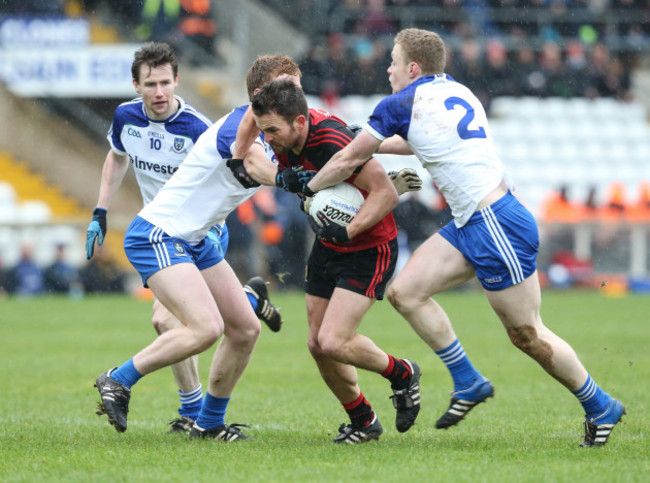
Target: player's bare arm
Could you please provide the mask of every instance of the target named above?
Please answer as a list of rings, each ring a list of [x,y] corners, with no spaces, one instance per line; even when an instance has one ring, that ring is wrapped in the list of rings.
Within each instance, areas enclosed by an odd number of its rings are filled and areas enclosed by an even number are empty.
[[[365,164],[360,172],[355,179],[354,184],[358,187],[368,192],[368,196],[361,207],[358,213],[350,224],[347,226],[348,236],[353,238],[374,225],[391,212],[398,203],[399,199],[397,193],[384,168],[376,159],[372,158]],[[326,168],[331,161],[324,166]]]
[[[116,154],[113,150],[109,150],[103,166],[97,207],[107,209],[112,199],[119,188],[128,169],[129,165],[128,156]]]
[[[249,105],[239,124],[235,141],[235,147],[232,154],[232,158],[237,159],[243,159],[246,155],[249,149],[254,143],[256,138],[260,133],[260,131],[255,122],[255,121],[251,106]]]
[[[244,159],[244,167],[248,173],[254,180],[263,185],[271,186],[275,186],[275,180],[277,172],[277,166],[271,162],[270,162],[265,153],[264,149],[259,142],[253,142],[253,143],[245,154]]]
[[[412,151],[406,142],[402,137],[398,135],[394,135],[382,141],[377,152],[379,154],[411,155],[414,153]]]
[[[381,142],[366,131],[362,131],[344,148],[336,153],[315,176],[307,186],[314,192],[333,185],[346,179],[351,176],[356,168],[361,165],[373,156]]]

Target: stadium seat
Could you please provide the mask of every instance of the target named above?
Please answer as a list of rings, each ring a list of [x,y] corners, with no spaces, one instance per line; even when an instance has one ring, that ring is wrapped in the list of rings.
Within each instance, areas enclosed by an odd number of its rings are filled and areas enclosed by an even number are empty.
[[[46,223],[51,220],[51,211],[47,203],[39,200],[30,200],[19,203],[18,208],[18,221],[23,224],[35,224]]]
[[[4,181],[0,181],[0,223],[13,223],[16,219],[16,194],[12,185]]]

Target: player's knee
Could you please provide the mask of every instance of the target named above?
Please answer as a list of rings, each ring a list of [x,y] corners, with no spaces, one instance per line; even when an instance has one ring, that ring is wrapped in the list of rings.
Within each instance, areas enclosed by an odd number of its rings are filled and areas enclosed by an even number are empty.
[[[259,337],[261,330],[261,324],[257,318],[252,318],[244,323],[233,324],[227,327],[226,332],[227,335],[233,344],[240,345],[254,345]]]
[[[180,325],[175,323],[175,319],[171,318],[159,313],[154,312],[152,319],[152,324],[154,328],[158,334],[162,334]]]
[[[216,323],[207,324],[199,328],[192,330],[194,350],[195,353],[199,353],[208,349],[217,342],[223,333],[223,325],[215,322]]]
[[[510,339],[513,344],[514,345],[525,353],[529,353],[537,346],[539,339],[537,332],[534,327],[523,325],[525,326],[513,327],[508,327],[507,332]]]
[[[405,295],[406,291],[403,286],[399,281],[394,281],[388,288],[387,293],[387,297],[392,306],[399,312],[401,312],[406,309],[406,299]]]
[[[310,353],[315,360],[319,360],[325,358],[325,355],[316,337],[309,336],[307,343],[308,349]]]
[[[152,317],[152,324],[157,333],[161,334],[173,329],[184,326],[176,317],[174,317],[161,303],[155,303],[153,308]]]
[[[327,336],[323,336],[318,338],[318,345],[320,346],[320,350],[323,356],[342,362],[344,362],[345,357],[344,350],[344,344],[337,338]]]

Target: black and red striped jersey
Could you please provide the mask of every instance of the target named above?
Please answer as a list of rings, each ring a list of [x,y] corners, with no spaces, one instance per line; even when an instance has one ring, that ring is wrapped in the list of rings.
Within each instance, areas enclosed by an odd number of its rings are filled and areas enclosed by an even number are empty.
[[[343,121],[328,112],[321,109],[309,109],[310,117],[309,133],[305,145],[299,155],[291,152],[285,154],[277,155],[278,164],[282,167],[302,166],[306,170],[320,170],[334,154],[350,143],[354,136]],[[338,244],[323,242],[327,247],[340,252],[352,252],[362,250],[381,245],[397,237],[397,228],[391,212],[371,228],[361,233],[348,243],[344,244]],[[362,167],[360,167],[347,181],[353,184],[356,175]],[[368,194],[365,190],[361,190],[365,199]]]

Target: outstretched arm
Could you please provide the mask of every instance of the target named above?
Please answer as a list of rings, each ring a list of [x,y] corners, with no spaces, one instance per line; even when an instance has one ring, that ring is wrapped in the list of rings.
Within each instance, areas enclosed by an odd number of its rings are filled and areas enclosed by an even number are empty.
[[[308,188],[314,192],[333,185],[346,179],[352,175],[355,169],[370,159],[376,151],[381,142],[366,131],[364,130],[357,135],[346,147],[336,153],[324,166],[308,184]]]
[[[255,121],[251,106],[249,105],[239,124],[235,141],[235,148],[232,154],[232,159],[243,159],[246,155],[249,149],[253,144],[256,138],[260,133],[260,131],[255,122]]]
[[[382,141],[377,153],[380,154],[410,155],[414,154],[406,142],[400,135],[395,135]]]
[[[270,161],[267,157],[264,149],[259,142],[253,142],[244,156],[244,167],[246,171],[254,180],[263,185],[271,186],[275,186],[275,179],[277,171],[277,166]]]

